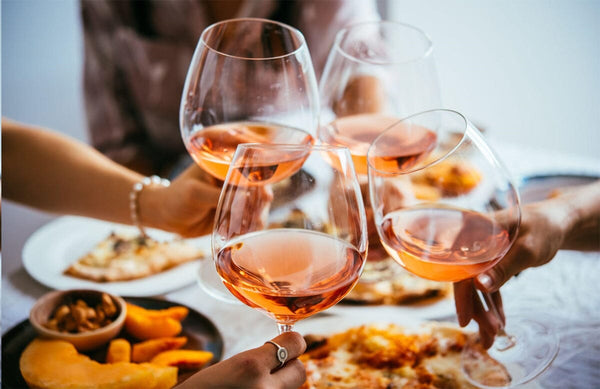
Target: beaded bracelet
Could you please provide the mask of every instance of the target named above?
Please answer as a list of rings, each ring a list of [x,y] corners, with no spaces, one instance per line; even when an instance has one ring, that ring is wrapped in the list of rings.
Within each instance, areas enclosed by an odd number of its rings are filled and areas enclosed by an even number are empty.
[[[130,214],[133,225],[134,225],[139,229],[140,233],[143,237],[147,237],[145,230],[140,220],[139,209],[139,195],[143,189],[147,186],[154,184],[159,185],[166,187],[170,186],[170,181],[166,179],[160,177],[156,175],[152,175],[154,176],[145,177],[140,181],[134,184],[129,196],[130,204]]]

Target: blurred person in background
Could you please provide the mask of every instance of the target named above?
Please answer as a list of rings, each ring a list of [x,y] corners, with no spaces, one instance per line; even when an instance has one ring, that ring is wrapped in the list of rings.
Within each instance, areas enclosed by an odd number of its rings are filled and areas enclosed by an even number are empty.
[[[186,152],[179,130],[179,109],[184,82],[193,53],[203,30],[213,23],[227,19],[245,17],[265,18],[289,24],[303,32],[309,48],[317,76],[321,73],[337,32],[351,22],[380,20],[376,0],[227,0],[183,0],[173,1],[153,0],[135,1],[81,0],[81,11],[85,47],[84,82],[86,111],[91,144],[111,159],[138,172],[171,177],[192,161]]]

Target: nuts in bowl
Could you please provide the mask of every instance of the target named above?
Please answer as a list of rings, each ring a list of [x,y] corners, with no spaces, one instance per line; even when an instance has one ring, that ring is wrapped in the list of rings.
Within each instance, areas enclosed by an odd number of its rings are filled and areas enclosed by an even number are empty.
[[[105,344],[119,333],[123,327],[126,315],[126,303],[121,297],[99,291],[82,289],[80,290],[54,291],[41,297],[35,304],[30,312],[30,322],[40,336],[53,339],[60,339],[70,342],[80,351],[92,350]]]

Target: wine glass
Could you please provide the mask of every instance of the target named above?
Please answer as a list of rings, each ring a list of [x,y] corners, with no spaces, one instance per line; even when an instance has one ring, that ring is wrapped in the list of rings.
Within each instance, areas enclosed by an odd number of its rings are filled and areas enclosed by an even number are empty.
[[[269,143],[308,144],[313,143],[318,123],[318,90],[311,59],[305,40],[300,31],[287,25],[269,20],[254,18],[242,18],[222,21],[207,27],[202,33],[190,64],[183,91],[180,109],[180,129],[185,146],[195,162],[217,179],[224,180],[236,146],[240,143]]]
[[[431,280],[453,282],[470,279],[494,266],[507,252],[517,237],[521,213],[518,193],[507,172],[476,128],[460,113],[448,110],[432,110],[410,116],[396,123],[376,138],[367,152],[370,194],[378,234],[385,249],[399,264],[412,273]],[[508,387],[528,382],[545,370],[557,354],[559,342],[550,329],[540,323],[514,319],[509,325],[508,333],[502,328],[489,352],[476,344],[467,344],[462,355],[462,365],[468,380],[481,387]],[[479,381],[485,378],[477,375],[473,367],[482,360],[484,352],[500,363],[500,380]],[[482,293],[486,310],[498,315],[494,300],[486,293]]]
[[[181,135],[187,150],[196,163],[218,180],[224,180],[237,145],[246,142],[269,143],[310,144],[314,142],[319,117],[318,89],[310,55],[304,37],[297,29],[274,21],[252,18],[226,20],[209,26],[202,33],[190,64],[182,95],[180,110],[180,125]],[[224,287],[210,262],[201,261],[198,272],[198,284],[208,294],[224,302],[239,303]]]
[[[361,274],[367,251],[366,219],[361,195],[349,152],[346,148],[318,145],[287,145],[243,144],[238,146],[223,186],[216,213],[212,239],[212,251],[217,270],[226,288],[243,303],[259,310],[276,320],[280,332],[290,331],[295,322],[333,306],[351,290]]]
[[[321,125],[319,129],[319,138],[326,143],[345,146],[350,149],[357,173],[361,175],[367,175],[366,155],[371,142],[385,129],[400,119],[411,114],[440,107],[441,101],[438,78],[433,53],[433,45],[425,33],[417,28],[403,23],[388,21],[374,21],[354,24],[341,30],[337,35],[327,60],[319,85],[321,101]]]
[[[374,21],[353,24],[338,33],[328,57],[319,85],[321,104],[321,120],[318,135],[323,143],[347,146],[350,150],[363,192],[363,197],[366,202],[370,246],[368,259],[376,268],[386,267],[388,257],[380,242],[373,221],[367,194],[368,190],[366,154],[371,142],[385,129],[402,118],[414,113],[441,107],[440,89],[431,40],[423,31],[410,25],[389,21]],[[381,275],[360,282],[368,283],[380,281],[387,277]]]

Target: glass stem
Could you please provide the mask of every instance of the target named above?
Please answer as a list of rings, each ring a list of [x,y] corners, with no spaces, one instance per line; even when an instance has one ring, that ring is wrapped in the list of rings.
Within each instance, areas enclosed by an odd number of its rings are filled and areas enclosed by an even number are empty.
[[[281,334],[285,332],[289,332],[293,331],[293,324],[287,324],[277,323],[279,334]]]
[[[487,292],[479,291],[482,296],[488,311],[492,313],[499,323],[500,327],[494,342],[494,347],[499,351],[504,351],[513,347],[516,343],[516,338],[505,331],[505,322],[502,318],[494,301],[491,295]]]

